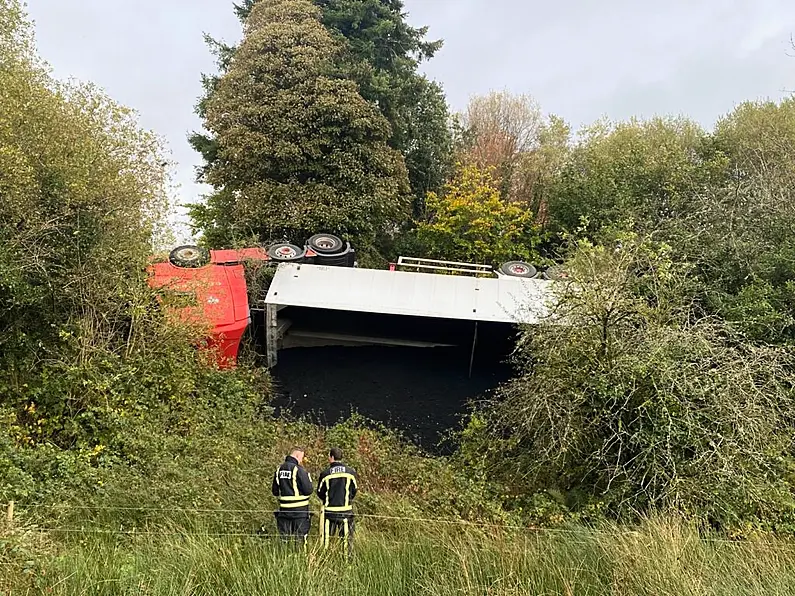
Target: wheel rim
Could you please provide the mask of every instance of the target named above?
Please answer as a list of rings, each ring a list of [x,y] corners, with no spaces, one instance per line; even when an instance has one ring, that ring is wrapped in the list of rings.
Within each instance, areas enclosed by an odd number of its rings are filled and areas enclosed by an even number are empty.
[[[180,260],[185,261],[191,261],[198,260],[200,256],[200,253],[197,249],[188,247],[180,250],[176,253],[176,257]]]
[[[289,246],[281,246],[275,250],[275,255],[276,253],[277,258],[284,259],[295,258],[298,254],[295,249]]]
[[[333,238],[326,236],[320,236],[314,240],[315,247],[325,250],[330,250],[336,247],[337,243]]]
[[[529,267],[525,265],[517,263],[509,265],[508,269],[511,274],[519,276],[528,274],[530,271]]]

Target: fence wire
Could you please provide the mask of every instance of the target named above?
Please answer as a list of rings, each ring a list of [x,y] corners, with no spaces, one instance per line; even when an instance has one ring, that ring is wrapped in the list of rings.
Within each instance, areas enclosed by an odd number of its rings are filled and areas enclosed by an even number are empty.
[[[585,534],[606,537],[631,536],[640,538],[647,534],[636,530],[609,530],[593,528],[576,529],[543,527],[437,517],[402,516],[366,513],[355,513],[356,520],[380,520],[415,525],[442,525],[484,529],[511,530],[525,532],[536,535],[547,534],[581,535]],[[278,510],[255,508],[193,508],[171,507],[119,506],[61,504],[16,504],[17,511],[44,509],[60,511],[121,511],[151,513],[212,514],[243,514],[269,516],[279,512]],[[122,530],[79,528],[53,528],[39,528],[35,531],[46,533],[62,532],[67,533],[86,533],[128,535],[175,535],[217,537],[278,537],[278,535],[258,532],[221,532],[217,533],[178,531]],[[790,545],[758,540],[734,540],[726,538],[707,537],[698,539],[703,543],[727,544],[738,546],[767,546],[787,552],[795,551],[795,544]],[[317,517],[321,512],[309,511],[310,517]],[[580,544],[589,544],[583,540]]]

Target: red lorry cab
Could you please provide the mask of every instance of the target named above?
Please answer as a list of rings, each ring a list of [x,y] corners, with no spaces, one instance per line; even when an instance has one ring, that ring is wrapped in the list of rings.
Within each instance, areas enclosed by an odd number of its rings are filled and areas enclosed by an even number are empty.
[[[209,329],[206,346],[215,356],[218,366],[224,368],[233,367],[236,361],[241,339],[250,321],[248,298],[243,265],[239,264],[221,265],[212,258],[209,264],[196,268],[179,267],[167,261],[150,265],[150,286],[159,290],[162,303],[169,307],[185,322],[206,325]]]
[[[206,341],[202,347],[208,348],[215,357],[218,367],[229,368],[235,365],[242,337],[250,322],[250,315],[243,263],[247,261],[302,262],[333,266],[354,266],[355,252],[348,243],[331,234],[315,234],[301,247],[285,242],[273,244],[264,249],[258,247],[235,250],[205,250],[193,245],[180,246],[172,250],[167,261],[154,263],[149,266],[149,285],[157,290],[161,303],[184,322],[206,326],[208,330]]]

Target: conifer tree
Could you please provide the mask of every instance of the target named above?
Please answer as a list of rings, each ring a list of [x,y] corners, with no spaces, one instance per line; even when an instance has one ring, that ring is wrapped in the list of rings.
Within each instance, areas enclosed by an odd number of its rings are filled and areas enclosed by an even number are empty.
[[[228,71],[220,78],[206,104],[206,127],[214,137],[213,157],[204,174],[215,190],[206,203],[191,210],[195,221],[205,232],[208,242],[219,245],[254,236],[261,240],[286,239],[297,243],[318,230],[336,232],[354,239],[361,246],[371,246],[380,233],[391,229],[407,217],[409,185],[402,155],[387,144],[391,128],[385,118],[359,94],[356,83],[334,76],[334,66],[343,48],[320,22],[320,11],[307,0],[262,0],[256,4],[246,20],[243,42],[230,60]]]

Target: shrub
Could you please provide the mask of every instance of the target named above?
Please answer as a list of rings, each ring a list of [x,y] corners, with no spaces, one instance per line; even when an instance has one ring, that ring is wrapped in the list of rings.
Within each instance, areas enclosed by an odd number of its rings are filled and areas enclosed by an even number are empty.
[[[666,247],[625,236],[621,245],[595,246],[581,241],[567,262],[570,282],[557,284],[557,306],[549,321],[525,332],[516,355],[524,373],[503,387],[498,396],[472,419],[464,436],[465,454],[471,460],[481,455],[494,463],[487,472],[509,484],[521,496],[545,489],[560,489],[567,504],[577,510],[601,502],[614,516],[625,517],[659,508],[674,508],[722,526],[737,527],[743,520],[773,520],[791,511],[793,502],[788,477],[795,407],[791,356],[782,349],[752,345],[731,334],[720,321],[696,318],[696,307],[689,299],[688,279],[673,268]]]

